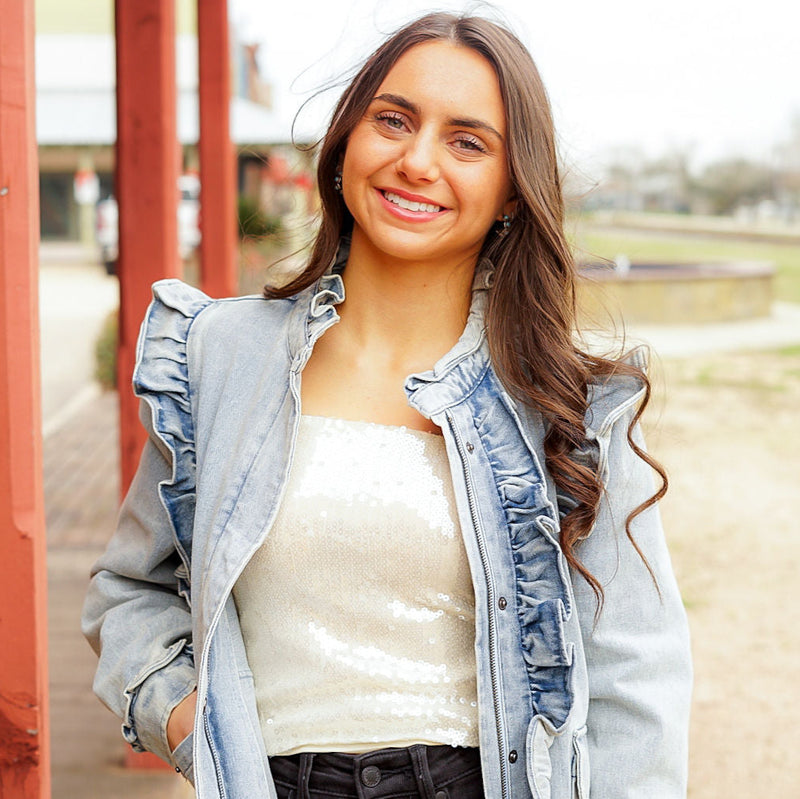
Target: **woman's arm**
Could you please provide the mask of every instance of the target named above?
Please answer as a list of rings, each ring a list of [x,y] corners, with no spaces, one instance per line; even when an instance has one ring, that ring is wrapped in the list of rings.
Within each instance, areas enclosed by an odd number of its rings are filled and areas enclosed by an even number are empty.
[[[632,407],[600,439],[600,472],[605,475],[605,493],[594,530],[577,552],[583,563],[600,581],[604,590],[604,606],[596,620],[594,594],[579,575],[573,574],[588,671],[589,688],[588,737],[590,752],[592,795],[606,799],[677,799],[686,795],[689,709],[692,677],[687,619],[673,573],[657,507],[651,507],[633,520],[631,532],[655,575],[655,582],[625,533],[625,522],[630,511],[655,493],[652,469],[632,451],[626,439]],[[639,427],[634,430],[634,440],[643,448]]]
[[[166,728],[172,710],[195,689],[196,682],[191,640],[191,615],[187,600],[178,594],[178,583],[175,572],[182,562],[175,548],[171,523],[159,496],[159,483],[172,480],[172,455],[153,432],[150,407],[143,401],[141,417],[149,435],[137,473],[121,509],[117,530],[106,551],[95,564],[83,611],[82,630],[100,659],[93,687],[96,694],[122,720],[124,737],[135,749],[150,751],[170,762],[171,749],[168,743]]]
[[[167,727],[174,708],[181,707],[169,729],[171,739],[182,732],[196,685],[189,590],[189,561],[184,552],[193,536],[195,489],[195,447],[189,371],[189,336],[197,316],[214,302],[202,292],[174,279],[153,284],[153,300],[147,311],[137,345],[137,361],[133,376],[133,391],[141,398],[140,417],[148,436],[136,476],[121,509],[117,530],[104,554],[94,566],[83,612],[83,631],[100,658],[93,688],[102,701],[122,719],[124,737],[135,749],[150,751],[172,763]],[[186,746],[180,755],[186,761]]]

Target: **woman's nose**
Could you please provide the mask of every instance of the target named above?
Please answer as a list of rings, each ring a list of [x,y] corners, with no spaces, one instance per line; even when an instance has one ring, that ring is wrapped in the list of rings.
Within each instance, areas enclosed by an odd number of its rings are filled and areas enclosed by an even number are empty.
[[[434,136],[420,132],[406,140],[405,147],[397,163],[397,171],[411,182],[433,182],[439,177],[439,155],[436,141]]]

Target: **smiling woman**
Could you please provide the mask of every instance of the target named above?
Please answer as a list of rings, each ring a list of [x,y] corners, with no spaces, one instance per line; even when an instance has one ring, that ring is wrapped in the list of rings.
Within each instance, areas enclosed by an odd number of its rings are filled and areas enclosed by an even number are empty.
[[[354,220],[351,255],[354,263],[364,264],[368,260],[383,272],[386,268],[385,258],[412,263],[415,269],[448,273],[463,272],[462,283],[470,284],[480,249],[490,227],[514,208],[504,140],[505,113],[497,76],[489,63],[473,50],[440,40],[417,45],[404,53],[385,78],[361,120],[351,132],[342,165],[343,199]],[[376,253],[367,258],[365,248]]]
[[[176,281],[159,283],[142,330],[135,381],[150,438],[112,543],[95,568],[84,614],[85,631],[101,657],[95,689],[121,717],[130,744],[158,753],[195,782],[199,799],[389,799],[586,799],[590,796],[673,799],[684,796],[690,671],[686,622],[655,505],[665,490],[664,471],[646,454],[637,423],[650,393],[641,354],[611,361],[584,353],[573,344],[575,267],[563,232],[563,205],[549,104],[531,56],[510,31],[479,17],[430,14],[394,33],[366,62],[340,99],[319,155],[322,223],[307,268],[288,285],[254,297],[215,301]]]

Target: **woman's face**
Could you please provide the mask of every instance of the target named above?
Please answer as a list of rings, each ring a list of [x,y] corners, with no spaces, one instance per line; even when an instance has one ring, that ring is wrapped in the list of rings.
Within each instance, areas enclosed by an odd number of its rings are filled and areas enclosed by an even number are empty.
[[[507,164],[505,111],[496,75],[491,65],[476,51],[447,42],[436,41],[419,44],[407,50],[390,70],[365,113],[349,137],[342,168],[343,197],[354,219],[353,237],[383,256],[418,262],[425,261],[441,264],[475,263],[484,238],[496,220],[510,210],[512,189]]]

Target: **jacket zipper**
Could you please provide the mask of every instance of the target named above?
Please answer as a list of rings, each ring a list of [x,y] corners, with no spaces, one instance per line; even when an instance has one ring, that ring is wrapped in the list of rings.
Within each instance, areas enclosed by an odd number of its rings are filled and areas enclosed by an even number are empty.
[[[215,771],[216,778],[219,797],[225,799],[226,792],[222,776],[219,765],[219,759],[217,751],[212,739],[206,708],[203,709],[203,722],[206,739],[210,750]]]
[[[447,411],[445,415],[454,438],[462,465],[470,515],[475,533],[487,588],[489,664],[500,763],[501,799],[509,797],[506,755],[506,745],[499,686],[499,674],[497,660],[497,639],[495,609],[495,590],[489,566],[485,538],[479,521],[472,479],[462,439],[454,423],[451,413]]]

